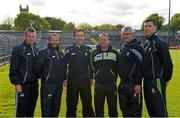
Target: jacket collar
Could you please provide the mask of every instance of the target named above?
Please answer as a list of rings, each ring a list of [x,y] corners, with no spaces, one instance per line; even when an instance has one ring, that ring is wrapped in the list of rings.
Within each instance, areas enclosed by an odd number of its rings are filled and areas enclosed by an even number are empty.
[[[132,46],[137,45],[135,44],[140,44],[140,41],[136,38],[135,38],[130,42],[125,44],[125,46],[129,47]]]
[[[147,41],[148,40],[152,40],[156,38],[157,37],[157,33],[156,32],[149,37],[146,36]]]
[[[33,45],[27,44],[24,40],[23,45],[24,45],[28,47],[32,46],[33,47],[37,45],[36,41]]]
[[[80,47],[75,43],[74,42],[73,46],[78,48],[82,48],[84,45],[83,43]]]

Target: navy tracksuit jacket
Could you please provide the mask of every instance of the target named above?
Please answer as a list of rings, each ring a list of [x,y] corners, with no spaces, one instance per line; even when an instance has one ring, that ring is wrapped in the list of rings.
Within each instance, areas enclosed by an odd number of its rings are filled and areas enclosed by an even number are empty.
[[[41,79],[41,106],[42,116],[45,117],[58,117],[60,109],[62,92],[63,90],[62,82],[66,79],[66,66],[63,57],[63,52],[58,48],[52,48],[49,44],[48,47],[45,49],[40,50],[35,62],[35,68],[36,73]]]
[[[10,64],[10,70],[9,74],[10,80],[12,84],[16,85],[20,84],[22,88],[22,92],[18,93],[16,93],[16,116],[19,117],[33,117],[37,99],[38,97],[38,80],[36,76],[35,75],[33,67],[35,58],[36,57],[38,53],[38,49],[36,48],[36,44],[32,45],[29,45],[25,42],[17,46],[13,49]]]
[[[149,115],[152,117],[156,117],[160,116],[161,117],[166,117],[168,116],[167,112],[166,103],[166,82],[167,82],[171,79],[172,75],[173,66],[167,43],[158,37],[156,33],[151,36],[152,37],[147,37],[147,40],[144,45],[145,51],[145,57],[143,66],[144,74],[144,91],[145,101]]]
[[[121,110],[124,117],[141,117],[142,109],[142,94],[136,95],[134,91],[135,84],[136,85],[141,85],[142,77],[142,70],[143,56],[144,52],[140,42],[135,37],[130,43],[126,43],[120,51],[119,60],[119,74],[121,81],[118,88],[119,96],[119,101]]]
[[[90,54],[91,48],[85,45],[81,45],[79,48],[75,43],[74,45],[70,46],[65,49],[65,54],[64,59],[67,66],[67,77],[68,81],[67,86],[67,98],[66,96],[67,109],[66,116],[69,117],[75,117],[76,115],[77,105],[78,103],[79,93],[82,101],[83,116],[85,117],[89,117],[94,116],[94,112],[92,106],[92,101],[91,90],[90,79],[92,79],[92,73],[90,67],[89,52]]]

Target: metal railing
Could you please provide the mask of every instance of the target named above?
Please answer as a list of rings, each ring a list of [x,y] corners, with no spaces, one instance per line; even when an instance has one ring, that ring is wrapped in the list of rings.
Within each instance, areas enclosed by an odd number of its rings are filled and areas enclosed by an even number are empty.
[[[7,31],[0,31],[0,66],[7,64],[10,61],[11,53],[14,47],[23,42],[23,32]],[[123,44],[123,43],[120,36],[120,32],[116,30],[112,31],[113,30],[105,31],[107,30],[95,31],[94,30],[85,33],[85,44],[91,45],[90,40],[92,38],[97,40],[99,34],[103,32],[105,32],[109,34],[111,40],[111,44],[115,47],[120,49]],[[74,41],[73,38],[73,32],[57,32],[55,33],[59,33],[61,38],[61,48],[65,48],[70,45],[72,45]],[[37,38],[38,48],[41,49],[47,46],[48,41],[48,37],[51,32],[37,32]],[[170,46],[180,45],[180,33],[172,33],[171,31],[169,42]],[[142,41],[144,40],[143,31],[136,31],[136,32],[135,36],[141,40]],[[168,41],[167,36],[167,31],[159,31],[158,33],[164,40]]]

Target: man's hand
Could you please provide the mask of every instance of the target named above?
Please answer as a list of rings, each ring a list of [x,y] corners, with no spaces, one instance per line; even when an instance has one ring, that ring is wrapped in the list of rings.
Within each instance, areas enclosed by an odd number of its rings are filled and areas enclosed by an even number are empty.
[[[141,86],[139,85],[135,85],[134,90],[136,94],[140,94],[141,92]]]
[[[18,93],[22,92],[22,88],[20,84],[16,85],[15,84],[15,89],[17,93]]]
[[[67,84],[68,80],[64,80],[63,82],[63,86],[67,88]]]

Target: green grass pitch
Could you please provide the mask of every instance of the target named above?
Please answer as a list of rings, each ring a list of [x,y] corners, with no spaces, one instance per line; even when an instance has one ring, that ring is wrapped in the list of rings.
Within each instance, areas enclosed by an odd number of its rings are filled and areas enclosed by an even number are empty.
[[[179,110],[180,104],[180,50],[171,50],[171,54],[174,66],[172,79],[169,83],[168,87],[167,88],[167,103],[169,116],[180,116],[180,108]],[[11,117],[15,115],[15,95],[14,86],[10,84],[9,77],[8,78],[9,69],[9,65],[7,65],[0,68],[0,117],[7,117],[11,116]],[[61,108],[59,116],[64,117],[65,117],[66,109],[66,99],[65,101],[66,94],[66,90],[65,87],[63,93],[62,97],[62,101]],[[41,116],[40,103],[40,98],[39,96],[38,101],[36,106],[35,115],[36,116]],[[81,117],[82,116],[81,112],[82,110],[81,106],[81,102],[78,103],[77,116]],[[144,102],[143,103],[143,116],[148,116],[148,115]],[[108,116],[108,111],[107,104],[105,104],[105,116]],[[118,104],[118,115],[121,116],[122,116],[119,106],[119,102]],[[92,94],[93,92],[93,86],[92,88]],[[93,97],[94,97],[93,93],[92,96]],[[94,107],[94,103],[93,101],[93,105]],[[80,102],[80,97],[79,100]]]

